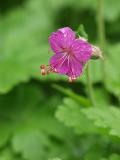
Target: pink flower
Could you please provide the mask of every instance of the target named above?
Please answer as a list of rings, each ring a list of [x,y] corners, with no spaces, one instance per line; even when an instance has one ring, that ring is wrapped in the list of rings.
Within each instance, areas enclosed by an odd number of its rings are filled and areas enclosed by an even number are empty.
[[[84,64],[91,58],[92,52],[92,45],[87,42],[88,41],[80,37],[79,39],[75,37],[75,32],[70,29],[69,27],[65,27],[65,28],[60,29],[55,32],[52,33],[49,38],[49,42],[52,50],[54,53],[54,54],[51,58],[49,63],[49,67],[46,71],[46,66],[42,65],[41,68],[41,70],[43,74],[52,72],[56,72],[59,74],[67,75],[69,77],[69,81],[71,82],[81,75],[83,70]]]

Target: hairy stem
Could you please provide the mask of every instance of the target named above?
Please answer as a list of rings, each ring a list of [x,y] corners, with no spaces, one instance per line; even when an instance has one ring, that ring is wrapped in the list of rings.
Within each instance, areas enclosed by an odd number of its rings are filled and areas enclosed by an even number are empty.
[[[90,72],[90,66],[89,62],[88,62],[86,70],[87,81],[88,89],[89,98],[91,102],[92,105],[95,106],[95,101],[94,97],[93,90],[92,82]]]

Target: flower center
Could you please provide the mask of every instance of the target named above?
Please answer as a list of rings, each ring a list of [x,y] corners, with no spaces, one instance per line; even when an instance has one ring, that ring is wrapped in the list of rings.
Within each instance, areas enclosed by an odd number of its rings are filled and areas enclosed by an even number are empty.
[[[61,51],[64,53],[66,53],[70,55],[71,57],[73,55],[72,51],[70,50],[72,49],[66,48]]]

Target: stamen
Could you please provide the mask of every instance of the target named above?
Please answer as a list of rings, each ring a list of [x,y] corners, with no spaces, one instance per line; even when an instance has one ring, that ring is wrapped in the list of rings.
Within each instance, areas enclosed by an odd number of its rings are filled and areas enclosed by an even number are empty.
[[[74,82],[77,78],[77,76],[76,76],[72,67],[70,64],[70,55],[68,58],[68,63],[69,69],[72,75],[71,78],[70,76],[68,81],[70,82]]]
[[[69,83],[72,83],[73,81],[72,77],[69,77],[68,80]]]
[[[55,70],[55,67],[51,65],[50,64],[47,70],[47,74],[51,73],[49,72],[58,73],[57,70],[56,68]]]
[[[53,72],[54,73],[58,73],[58,70],[55,68],[59,67],[60,68],[63,64],[67,58],[67,54],[63,55],[65,56],[60,57],[58,61],[55,63],[51,63],[53,64],[49,65],[48,72],[47,70],[48,73]]]
[[[74,76],[70,77],[69,76],[68,81],[69,83],[73,83],[76,79],[76,77]]]
[[[55,73],[58,73],[57,69],[56,68],[52,71]]]
[[[46,75],[46,66],[44,65],[42,65],[40,66],[41,72],[42,75]]]
[[[75,75],[73,75],[72,79],[75,80],[77,79]]]

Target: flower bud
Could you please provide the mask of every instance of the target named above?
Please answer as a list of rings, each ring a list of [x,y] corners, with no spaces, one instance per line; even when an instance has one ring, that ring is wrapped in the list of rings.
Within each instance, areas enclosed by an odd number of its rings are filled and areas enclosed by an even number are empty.
[[[92,45],[92,54],[91,59],[99,59],[99,58],[103,59],[102,52],[99,47]]]

